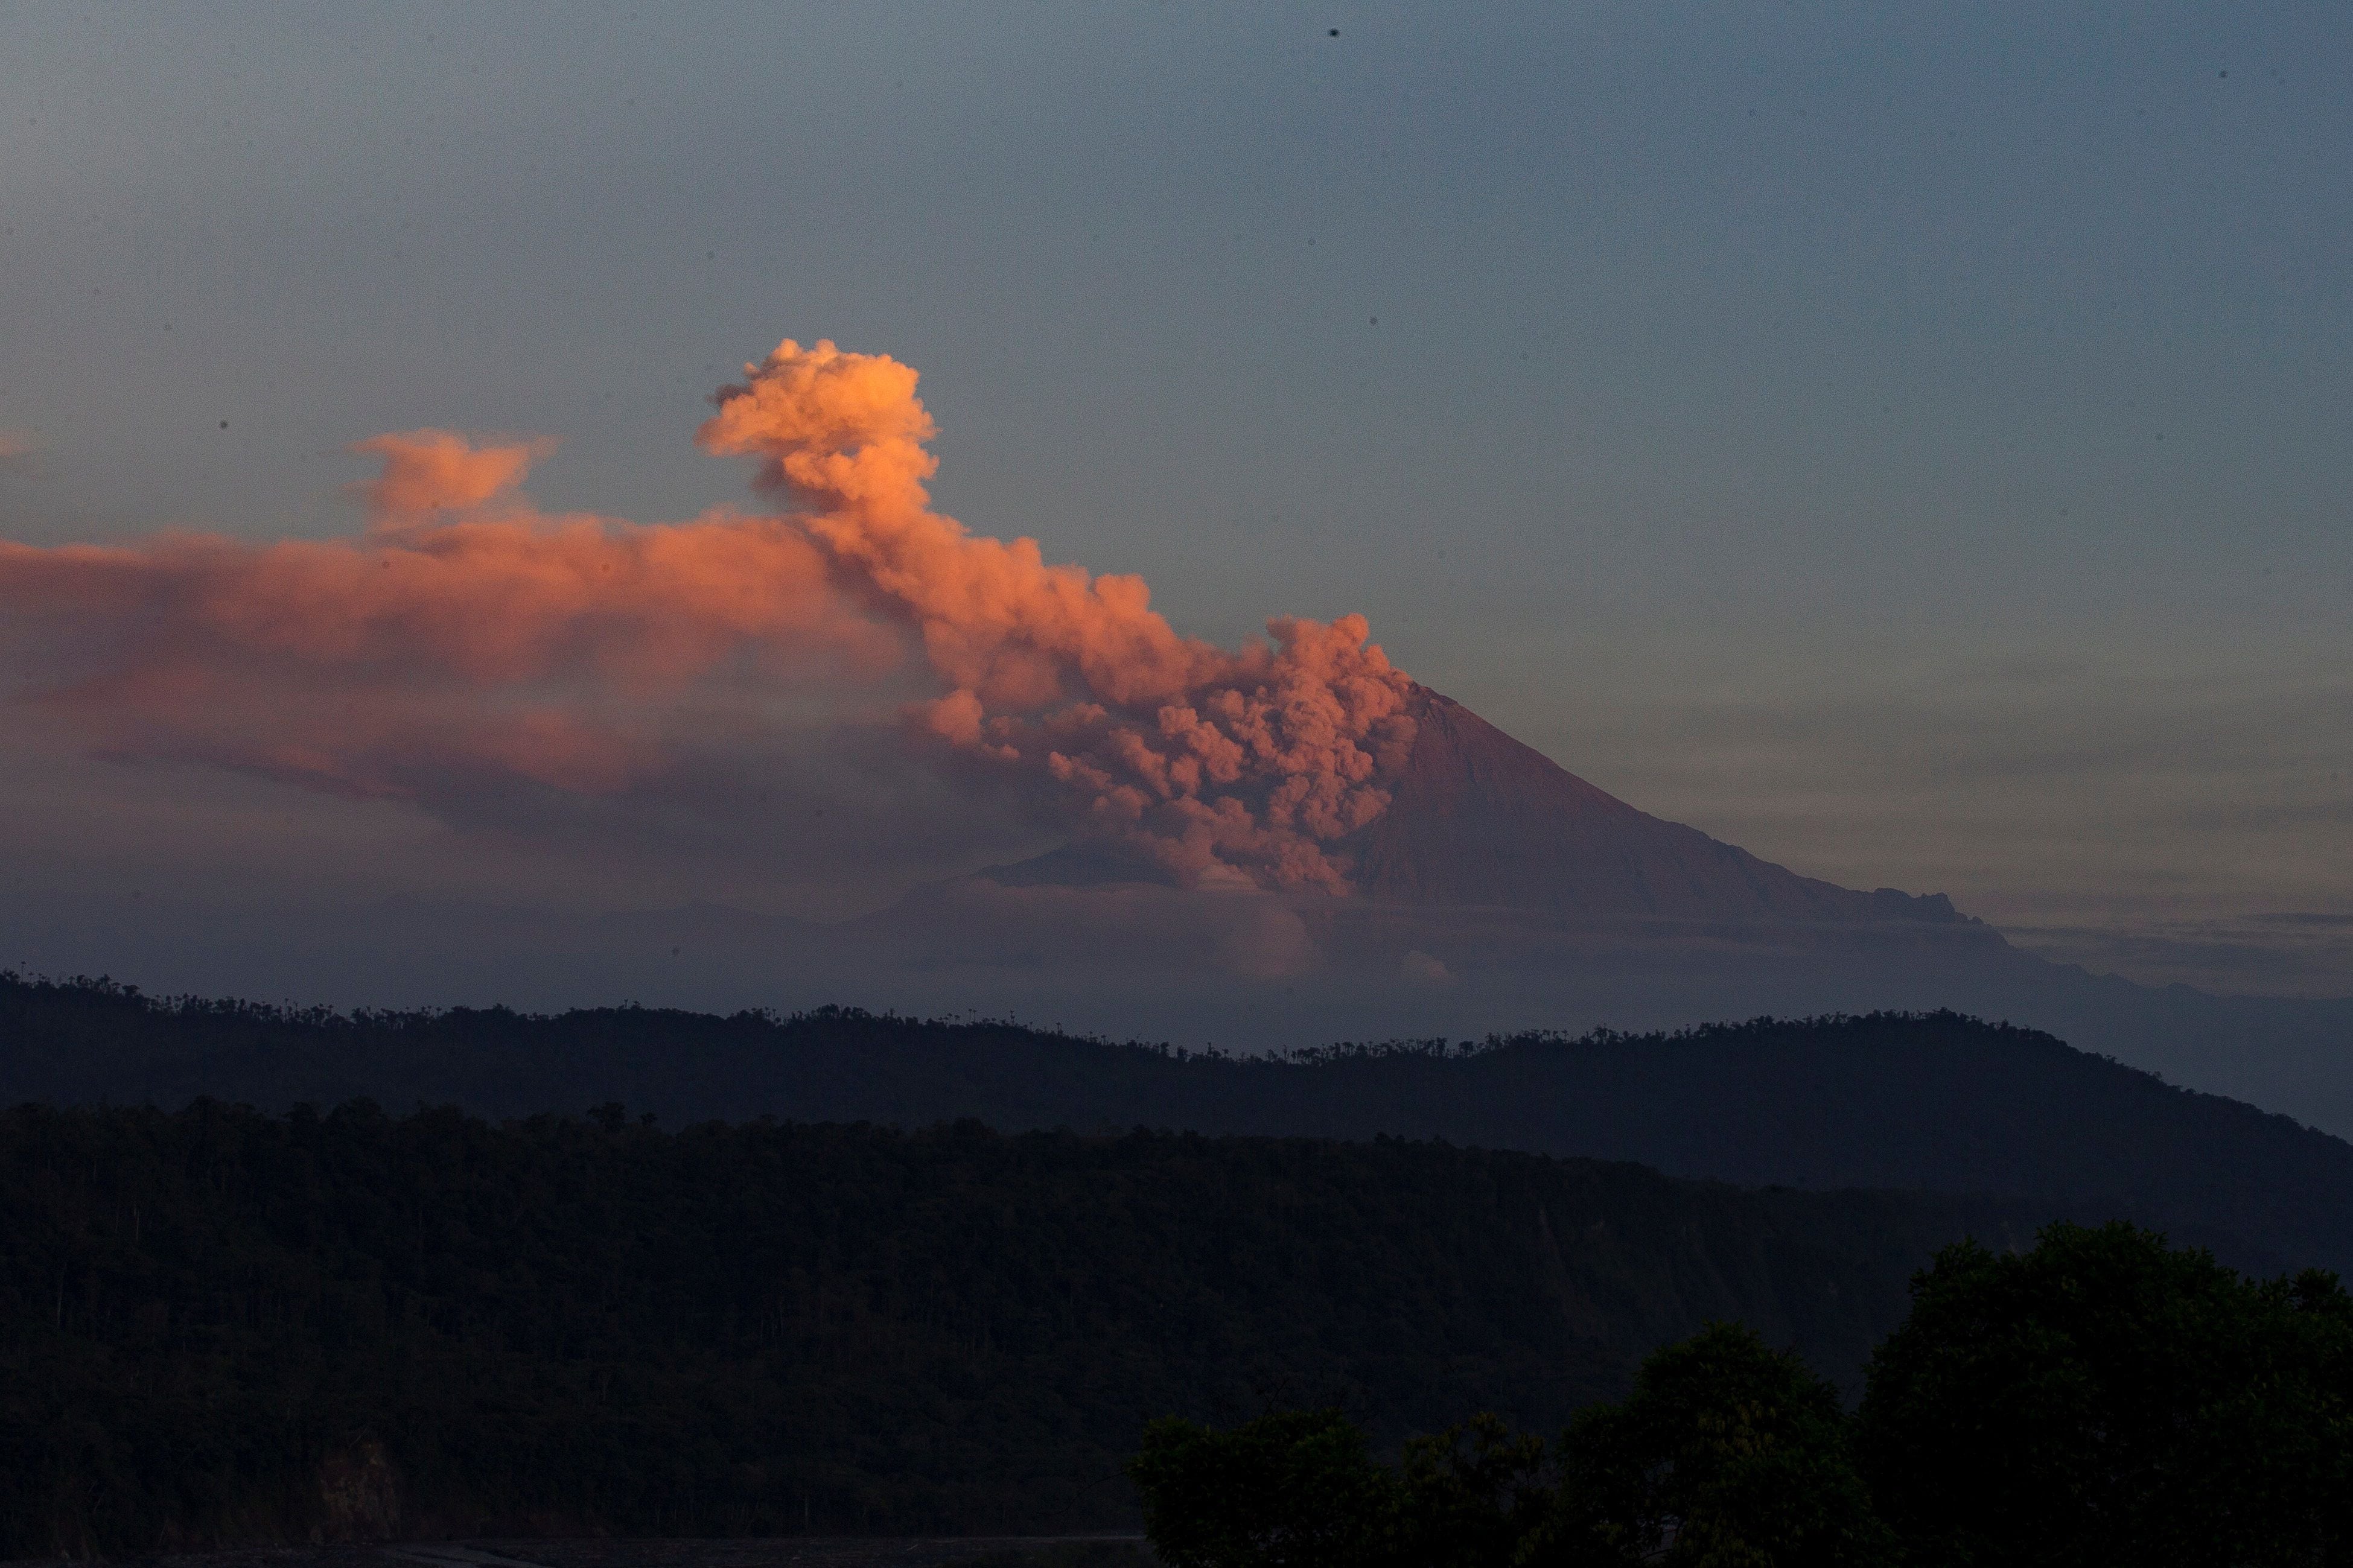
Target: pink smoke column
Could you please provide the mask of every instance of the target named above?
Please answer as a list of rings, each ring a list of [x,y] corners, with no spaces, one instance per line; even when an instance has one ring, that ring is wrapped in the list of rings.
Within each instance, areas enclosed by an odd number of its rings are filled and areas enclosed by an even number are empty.
[[[1269,640],[1231,651],[1178,635],[1152,609],[1142,580],[1046,563],[1035,540],[980,537],[929,506],[933,426],[911,368],[889,358],[787,342],[723,393],[697,439],[710,452],[759,457],[755,487],[797,502],[795,511],[650,526],[537,512],[516,489],[547,443],[480,447],[440,430],[383,436],[359,444],[385,467],[361,491],[370,521],[359,538],[253,545],[211,535],[169,534],[130,548],[0,546],[0,629],[59,671],[33,700],[104,756],[197,759],[352,794],[426,797],[442,781],[516,776],[574,793],[622,792],[666,766],[659,703],[702,681],[765,680],[780,690],[885,673],[908,633],[944,689],[913,710],[918,732],[1044,791],[1078,830],[1140,849],[1182,879],[1345,890],[1347,865],[1337,843],[1377,816],[1412,737],[1408,681],[1367,639],[1364,619],[1270,621]]]
[[[916,395],[916,372],[892,359],[786,341],[721,398],[697,439],[710,451],[762,457],[757,485],[791,493],[811,509],[798,521],[866,605],[917,627],[929,659],[953,689],[928,708],[930,729],[949,742],[1043,774],[1066,793],[1093,830],[1128,841],[1187,879],[1238,874],[1278,886],[1346,887],[1333,843],[1370,822],[1388,803],[1380,780],[1400,766],[1413,730],[1405,710],[1410,684],[1367,639],[1364,619],[1270,621],[1271,642],[1232,652],[1178,635],[1152,609],[1142,579],[1046,564],[1035,540],[980,538],[931,508],[924,486],[937,464],[923,445],[935,429]]]

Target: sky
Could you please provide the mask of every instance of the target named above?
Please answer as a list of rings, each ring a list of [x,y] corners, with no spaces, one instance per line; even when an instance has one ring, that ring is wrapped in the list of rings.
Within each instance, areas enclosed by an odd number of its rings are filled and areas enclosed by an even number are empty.
[[[1365,616],[1387,659],[1632,803],[1832,881],[1944,893],[2033,947],[2135,978],[2250,991],[2353,992],[2353,15],[2327,5],[573,6],[564,12],[355,4],[328,9],[17,7],[0,19],[0,540],[45,550],[197,530],[248,545],[359,538],[381,459],[353,443],[428,427],[531,450],[533,514],[676,521],[763,506],[744,456],[697,446],[712,395],[788,337],[913,366],[935,434],[932,503],[983,537],[1038,539],[1045,561],[1141,576],[1174,633],[1231,649],[1273,617]],[[16,605],[16,699],[0,717],[0,896],[354,900],[398,890],[617,909],[697,900],[834,916],[1050,839],[1054,822],[866,740],[745,739],[744,689],[664,699],[730,731],[690,784],[627,811],[557,790],[369,795],[78,730],[37,700],[121,627]]]

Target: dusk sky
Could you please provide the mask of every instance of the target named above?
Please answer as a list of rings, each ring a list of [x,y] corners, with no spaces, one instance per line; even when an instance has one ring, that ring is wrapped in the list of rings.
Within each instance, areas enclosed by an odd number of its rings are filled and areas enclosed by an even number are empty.
[[[709,399],[787,338],[913,366],[936,433],[931,503],[982,537],[1037,539],[1045,561],[1143,577],[1174,633],[1231,649],[1276,616],[1365,616],[1387,658],[1613,794],[1814,877],[1939,893],[2039,949],[2134,977],[2253,992],[2353,993],[2353,13],[2329,5],[1987,6],[585,6],[562,12],[352,4],[330,8],[19,6],[0,22],[0,542],[36,549],[1,562],[0,897],[352,903],[398,892],[601,910],[709,900],[771,912],[840,915],[1051,838],[1040,819],[840,739],[937,693],[903,675],[694,689],[661,722],[698,742],[670,795],[575,808],[568,775],[518,794],[480,769],[413,788],[412,758],[353,785],[253,767],[232,738],[87,724],[44,697],[97,672],[145,681],[149,621],[46,616],[29,574],[56,549],[195,530],[249,546],[411,527],[358,441],[432,428],[529,452],[529,477],[467,500],[657,524],[769,508],[746,483],[805,437],[729,429]],[[639,711],[646,647],[602,644],[537,682],[599,679]],[[859,665],[858,634],[796,632],[789,658]],[[259,714],[322,693],[242,688]]]

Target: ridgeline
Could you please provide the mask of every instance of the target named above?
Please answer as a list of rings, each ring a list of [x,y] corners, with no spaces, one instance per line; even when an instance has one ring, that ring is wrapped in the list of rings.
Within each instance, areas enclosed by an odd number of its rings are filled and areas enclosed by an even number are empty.
[[[1640,1162],[1677,1176],[1818,1189],[1861,1187],[2021,1196],[2055,1219],[2133,1219],[2260,1274],[2318,1264],[2353,1275],[2353,1145],[2242,1103],[2176,1087],[2041,1033],[1944,1013],[1757,1021],[1670,1034],[1525,1035],[1470,1045],[1442,1041],[1313,1047],[1269,1059],[1104,1042],[999,1022],[928,1021],[832,1009],[785,1017],[617,1008],[532,1016],[501,1009],[345,1014],[196,999],[156,1000],[101,982],[48,983],[0,975],[0,1103],[186,1105],[201,1096],[276,1110],[368,1098],[396,1109],[451,1104],[493,1119],[620,1103],[671,1126],[761,1117],[919,1128],[971,1117],[1000,1131],[1155,1129],[1363,1140],[1384,1134],[1532,1152]]]

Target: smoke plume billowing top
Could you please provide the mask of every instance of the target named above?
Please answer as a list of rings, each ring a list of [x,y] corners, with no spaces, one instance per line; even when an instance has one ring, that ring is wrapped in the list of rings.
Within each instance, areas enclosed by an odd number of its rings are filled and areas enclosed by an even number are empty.
[[[1183,880],[1345,890],[1350,867],[1335,844],[1380,816],[1413,736],[1409,680],[1370,643],[1363,618],[1271,620],[1268,640],[1230,650],[1180,636],[1153,609],[1142,580],[1047,563],[1036,541],[980,536],[930,507],[933,422],[916,394],[916,371],[890,358],[786,341],[719,396],[697,439],[711,453],[757,457],[756,489],[786,504],[775,514],[726,510],[660,526],[538,511],[517,488],[548,443],[480,446],[440,430],[381,436],[359,444],[384,469],[360,490],[368,523],[357,538],[256,544],[208,534],[166,534],[130,547],[0,545],[0,626],[40,675],[30,701],[100,756],[201,761],[351,795],[415,799],[430,807],[470,787],[514,779],[575,795],[614,795],[656,780],[677,761],[672,715],[687,695],[730,690],[738,715],[781,715],[808,694],[883,689],[912,676],[929,689],[904,710],[908,745],[1000,774],[1079,834],[1120,842]]]

